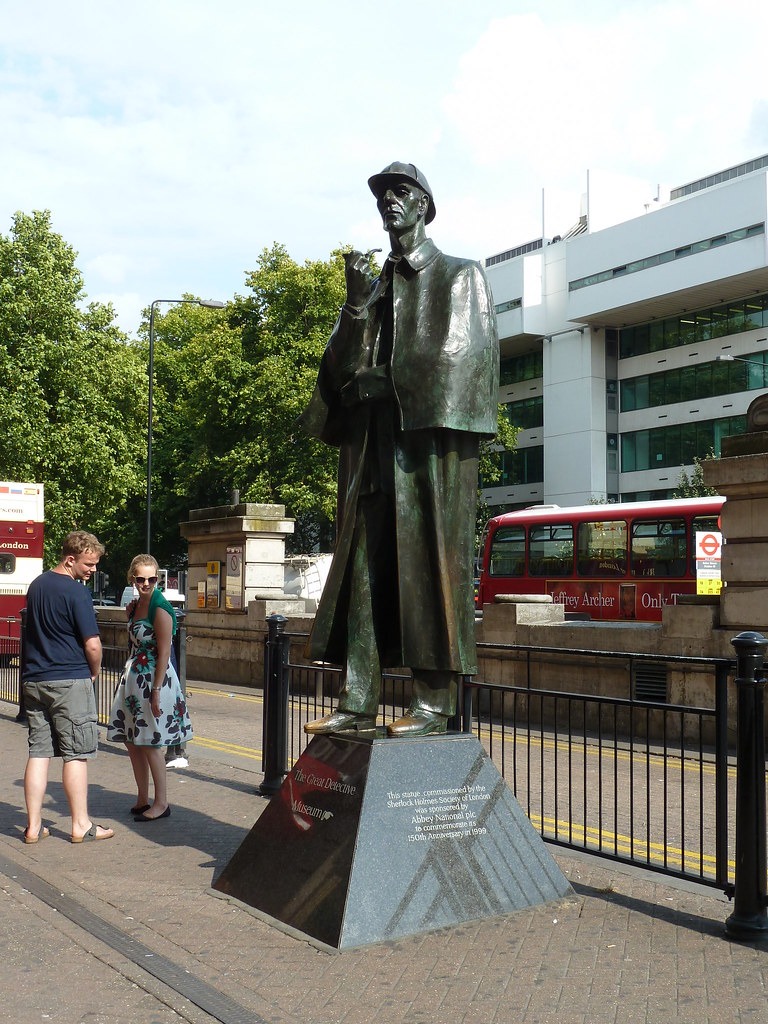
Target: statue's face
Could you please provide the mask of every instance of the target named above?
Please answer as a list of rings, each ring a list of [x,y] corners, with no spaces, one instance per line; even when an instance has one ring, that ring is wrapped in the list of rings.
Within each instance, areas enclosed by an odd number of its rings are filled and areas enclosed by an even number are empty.
[[[403,180],[389,184],[383,192],[377,197],[377,206],[382,218],[384,229],[388,231],[403,232],[412,228],[425,216],[428,205],[428,197],[420,188],[409,181]]]

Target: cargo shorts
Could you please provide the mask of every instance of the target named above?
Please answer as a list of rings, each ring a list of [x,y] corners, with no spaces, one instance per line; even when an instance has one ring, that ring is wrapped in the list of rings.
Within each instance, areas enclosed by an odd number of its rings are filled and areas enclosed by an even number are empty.
[[[64,761],[95,758],[98,745],[97,710],[93,681],[89,678],[40,681],[25,681],[23,685],[24,703],[29,725],[28,745],[30,757],[39,758],[62,757]]]

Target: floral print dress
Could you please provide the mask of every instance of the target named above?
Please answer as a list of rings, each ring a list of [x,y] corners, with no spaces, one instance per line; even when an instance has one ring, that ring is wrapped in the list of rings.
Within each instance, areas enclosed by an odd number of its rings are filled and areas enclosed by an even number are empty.
[[[192,738],[193,731],[181,685],[174,667],[169,663],[160,692],[161,716],[156,720],[151,709],[151,694],[157,655],[157,640],[152,626],[148,619],[133,619],[128,625],[130,653],[114,697],[108,723],[107,738],[114,741],[131,743],[140,746],[157,746],[162,747],[183,744]]]

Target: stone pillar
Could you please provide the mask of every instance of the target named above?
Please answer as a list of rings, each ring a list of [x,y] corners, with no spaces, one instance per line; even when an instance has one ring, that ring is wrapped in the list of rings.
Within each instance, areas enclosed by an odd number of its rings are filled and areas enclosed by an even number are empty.
[[[227,566],[227,548],[237,547],[242,549],[242,567],[244,587],[240,607],[234,609],[235,613],[245,614],[250,601],[257,599],[282,598],[284,587],[285,538],[294,531],[294,521],[285,517],[285,506],[246,503],[190,511],[189,521],[180,525],[181,534],[187,541],[189,562],[187,608],[189,613],[197,609],[198,583],[206,581],[208,562],[219,562],[221,566],[219,604],[213,611],[226,611],[225,591]]]
[[[765,629],[768,624],[768,477],[768,431],[762,430],[722,439],[722,458],[703,462],[704,482],[728,499],[721,514],[721,525],[725,543],[722,550],[722,575],[724,586],[721,593],[720,626],[727,629]]]
[[[260,687],[263,681],[264,643],[269,613],[277,612],[291,618],[291,629],[307,633],[313,620],[304,618],[304,601],[285,598],[284,587],[285,538],[294,531],[294,520],[285,518],[285,506],[244,503],[191,511],[189,521],[179,526],[188,543],[189,568],[186,623],[187,631],[187,677],[191,679]],[[228,608],[226,598],[227,548],[242,549],[242,589]],[[198,584],[207,580],[209,562],[219,562],[221,567],[218,606],[198,607]]]

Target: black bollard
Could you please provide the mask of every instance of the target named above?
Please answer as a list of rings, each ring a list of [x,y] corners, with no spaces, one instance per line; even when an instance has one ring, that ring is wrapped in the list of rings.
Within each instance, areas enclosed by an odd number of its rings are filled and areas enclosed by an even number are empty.
[[[764,691],[766,680],[761,673],[768,641],[761,633],[743,632],[731,640],[737,655],[737,766],[734,910],[725,923],[727,935],[740,939],[756,939],[768,933],[768,917],[766,913],[766,816]]]
[[[287,666],[290,641],[285,635],[287,619],[276,613],[267,618],[268,634],[265,644],[265,655],[262,770],[265,776],[257,791],[260,795],[271,796],[278,790],[288,772],[288,675]]]

